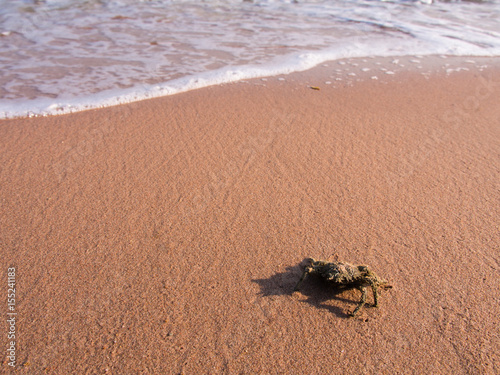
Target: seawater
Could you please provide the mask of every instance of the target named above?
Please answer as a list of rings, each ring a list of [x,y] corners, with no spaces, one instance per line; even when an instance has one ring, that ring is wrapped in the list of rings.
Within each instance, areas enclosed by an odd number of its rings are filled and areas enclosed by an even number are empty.
[[[354,57],[421,55],[500,56],[500,0],[481,1],[339,0],[294,1],[278,0],[215,0],[211,1],[169,0],[146,1],[130,0],[0,0],[0,118],[66,113],[167,95],[216,84],[306,70],[326,61]]]

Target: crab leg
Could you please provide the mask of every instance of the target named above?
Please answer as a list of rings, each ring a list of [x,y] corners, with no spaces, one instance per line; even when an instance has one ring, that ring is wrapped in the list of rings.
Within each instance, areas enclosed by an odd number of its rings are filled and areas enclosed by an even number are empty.
[[[361,288],[357,288],[362,292],[362,295],[360,301],[360,302],[356,308],[350,315],[354,317],[360,309],[364,306],[366,302],[367,294],[366,287],[359,287]]]
[[[301,276],[301,277],[296,285],[294,289],[294,291],[298,291],[303,282],[307,276],[310,272],[310,269],[308,268],[306,268]]]
[[[378,307],[378,289],[376,285],[372,285],[372,289],[374,300],[374,307]]]

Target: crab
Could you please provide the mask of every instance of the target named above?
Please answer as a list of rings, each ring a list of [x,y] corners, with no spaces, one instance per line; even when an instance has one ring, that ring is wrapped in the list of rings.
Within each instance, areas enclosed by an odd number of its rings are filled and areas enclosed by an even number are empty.
[[[373,293],[374,303],[373,307],[378,307],[378,290],[393,288],[387,281],[380,278],[365,265],[350,265],[352,264],[337,261],[331,262],[323,261],[319,261],[309,258],[300,279],[293,290],[298,291],[304,281],[309,274],[315,274],[336,287],[341,288],[355,288],[361,291],[361,298],[359,304],[350,315],[354,317],[366,303],[367,293],[367,287],[371,287]]]

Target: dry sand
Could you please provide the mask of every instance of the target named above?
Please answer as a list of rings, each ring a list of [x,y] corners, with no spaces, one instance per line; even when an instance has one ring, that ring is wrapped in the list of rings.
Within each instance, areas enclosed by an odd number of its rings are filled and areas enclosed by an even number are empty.
[[[500,374],[499,300],[500,134],[500,69],[496,67],[427,76],[410,72],[364,81],[345,87],[326,85],[328,66],[279,80],[273,78],[207,88],[170,97],[71,115],[0,121],[0,230],[2,294],[7,295],[7,267],[16,266],[16,373],[41,374]],[[299,293],[291,294],[305,257],[326,258],[336,253],[344,261],[366,264],[395,287],[381,294],[379,309],[366,307],[357,318],[348,318],[360,298],[357,290],[338,293],[311,278]],[[2,302],[2,347],[7,347],[6,297]],[[2,372],[9,369],[4,349]]]

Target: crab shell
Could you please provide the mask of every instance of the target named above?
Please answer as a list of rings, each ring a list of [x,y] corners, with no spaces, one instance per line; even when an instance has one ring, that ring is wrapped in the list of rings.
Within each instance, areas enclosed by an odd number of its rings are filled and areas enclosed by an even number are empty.
[[[371,276],[367,266],[354,266],[350,264],[341,262],[328,263],[323,261],[316,261],[312,260],[310,267],[309,265],[310,272],[315,273],[322,277],[323,279],[339,285],[346,285],[355,283],[363,280],[367,277]]]

